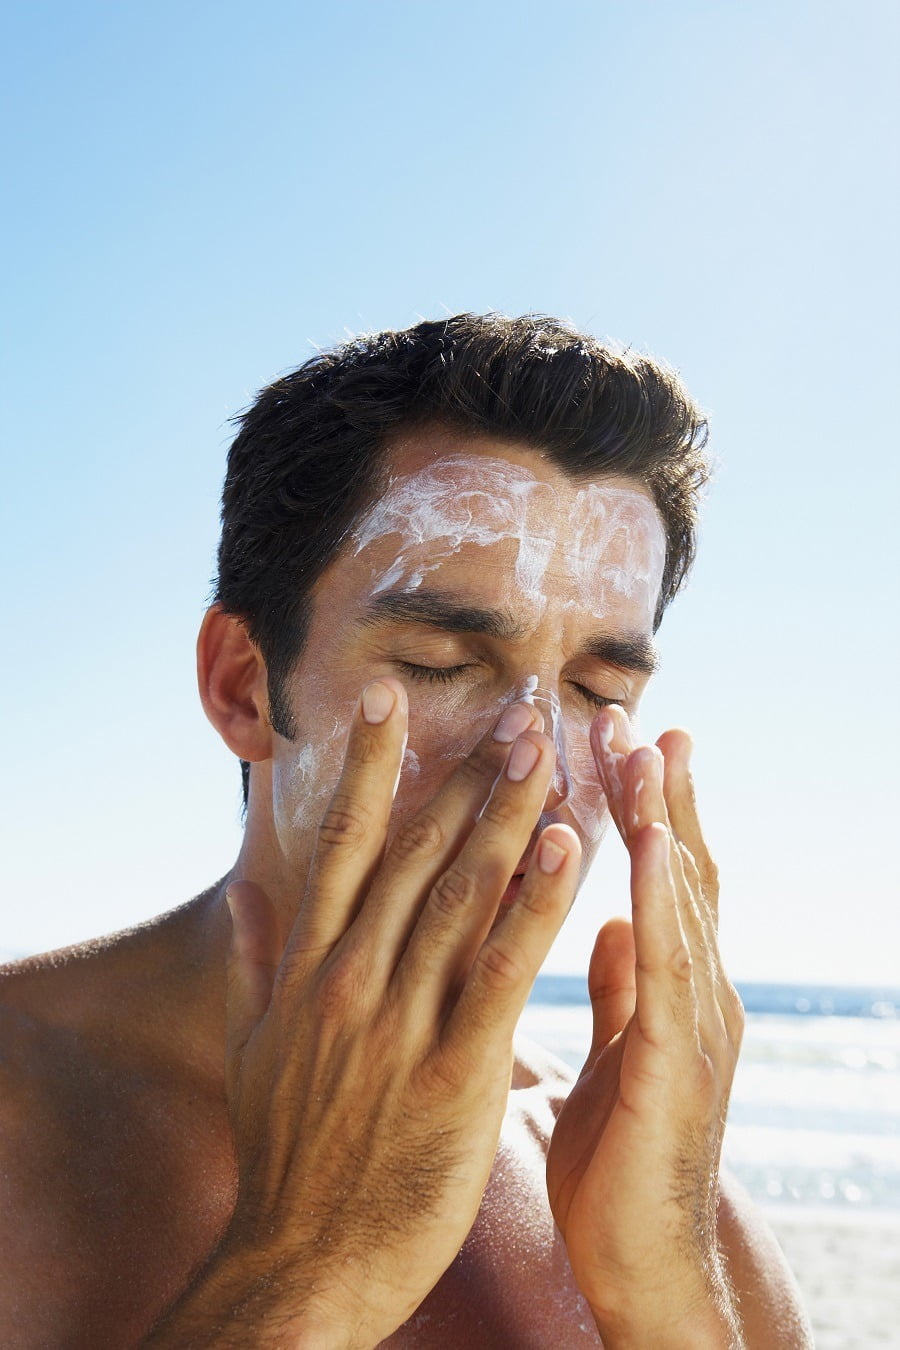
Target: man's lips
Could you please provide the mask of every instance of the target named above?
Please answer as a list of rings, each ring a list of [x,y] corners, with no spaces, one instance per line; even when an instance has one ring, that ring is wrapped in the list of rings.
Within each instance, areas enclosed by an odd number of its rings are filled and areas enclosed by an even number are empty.
[[[513,904],[517,898],[523,879],[522,874],[514,874],[507,885],[500,900],[501,907]]]
[[[517,864],[516,868],[509,881],[501,899],[501,904],[512,904],[517,896],[530,861],[530,853]]]

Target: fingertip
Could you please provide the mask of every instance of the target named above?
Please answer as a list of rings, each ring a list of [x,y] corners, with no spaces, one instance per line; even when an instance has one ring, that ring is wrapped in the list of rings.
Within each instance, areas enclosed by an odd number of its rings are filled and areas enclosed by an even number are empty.
[[[363,719],[371,725],[378,725],[386,722],[395,711],[405,709],[406,692],[399,680],[389,676],[384,676],[372,681],[363,690],[360,702]]]
[[[541,837],[553,839],[570,854],[574,856],[580,856],[581,850],[581,842],[577,833],[572,827],[560,822],[555,822],[545,828]]]
[[[683,728],[671,728],[662,733],[656,741],[656,745],[668,764],[676,763],[687,771],[694,749],[694,742],[691,733]]]
[[[611,705],[601,709],[594,718],[590,730],[591,739],[597,741],[602,748],[609,749],[614,733],[614,724],[611,714]]]
[[[602,925],[595,940],[593,952],[594,958],[602,960],[633,954],[634,948],[633,927],[631,921],[623,916],[613,916]]]
[[[660,780],[665,761],[663,754],[658,745],[643,745],[633,751],[629,758],[628,764],[632,773],[651,773],[658,771]]]
[[[379,677],[380,682],[393,691],[395,695],[397,710],[404,714],[408,712],[408,697],[407,690],[402,681],[393,676],[386,675]]]
[[[623,915],[614,915],[605,921],[598,932],[597,941],[606,940],[614,941],[631,934],[632,928],[631,921]]]
[[[555,823],[543,832],[538,843],[537,858],[538,868],[545,874],[550,875],[560,872],[569,860],[580,861],[581,845],[577,834],[569,827],[560,823]]]
[[[225,888],[224,897],[231,919],[233,927],[236,929],[240,919],[246,883],[239,880],[232,880]]]

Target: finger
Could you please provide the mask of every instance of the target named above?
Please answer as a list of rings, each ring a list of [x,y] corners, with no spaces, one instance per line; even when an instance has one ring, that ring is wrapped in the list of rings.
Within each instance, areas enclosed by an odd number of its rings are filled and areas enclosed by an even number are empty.
[[[507,761],[464,846],[435,881],[410,938],[398,974],[401,986],[429,994],[433,1013],[459,990],[494,918],[504,892],[531,839],[541,813],[555,765],[554,745],[548,736],[528,730],[516,739]]]
[[[635,946],[632,925],[627,920],[617,917],[606,922],[598,933],[589,966],[588,985],[593,1015],[593,1039],[584,1069],[590,1068],[603,1049],[627,1024],[635,1010]]]
[[[331,948],[349,927],[383,854],[389,819],[404,753],[408,713],[407,695],[400,681],[386,676],[370,683],[363,692],[353,718],[341,776],[320,825],[305,895],[288,944],[292,957]]]
[[[590,727],[590,742],[600,780],[612,817],[623,839],[627,838],[627,827],[624,811],[624,792],[623,771],[628,757],[634,748],[631,724],[625,711],[617,705],[610,705],[598,714]]]
[[[700,1036],[707,1049],[718,1054],[724,1050],[722,1032],[733,1042],[738,1044],[743,1027],[743,1017],[739,999],[723,971],[719,955],[714,918],[704,900],[700,877],[691,851],[676,838],[670,824],[664,794],[664,762],[659,747],[646,747],[635,752],[625,770],[625,800],[637,832],[653,822],[665,825],[669,834],[669,864],[678,916],[691,964],[695,1015]]]
[[[658,821],[642,828],[632,841],[631,893],[636,960],[636,1014],[641,1030],[651,1043],[662,1045],[671,1040],[672,1033],[696,1024],[697,1011],[693,979],[693,958],[680,918],[674,880],[670,865],[670,837],[668,829]]]
[[[260,887],[249,881],[231,882],[226,891],[226,899],[232,919],[232,932],[226,967],[226,1045],[225,1062],[226,1090],[230,1100],[234,1098],[236,1083],[247,1041],[268,1010],[283,948],[281,928],[274,906]]]
[[[689,853],[684,852],[671,826],[664,791],[664,762],[661,751],[655,746],[644,746],[635,751],[629,758],[622,773],[624,815],[629,837],[636,836],[646,826],[655,822],[664,826],[669,833],[670,843],[669,865],[673,878],[682,920],[692,930],[696,927],[702,930],[702,918],[697,907],[695,895],[699,895],[699,886],[691,883],[697,872]]]
[[[708,849],[700,827],[694,782],[690,770],[690,759],[693,747],[689,733],[673,728],[659,737],[657,744],[665,759],[664,790],[670,821],[679,839],[689,850],[697,866],[704,897],[715,919],[718,919],[718,871]]]
[[[658,823],[666,828],[669,835],[669,867],[672,877],[679,918],[694,961],[705,971],[711,972],[714,966],[710,944],[716,939],[702,901],[699,880],[692,856],[679,842],[672,829],[664,793],[664,760],[658,746],[639,747],[632,755],[623,771],[625,812],[633,837],[648,825]]]
[[[530,704],[516,703],[506,708],[490,732],[484,735],[432,798],[413,816],[399,825],[355,928],[354,938],[379,958],[386,972],[393,972],[412,932],[430,890],[457,855],[476,826],[481,813],[503,771],[513,743],[522,732],[544,725],[540,712]]]
[[[518,895],[509,912],[491,930],[479,949],[447,1027],[446,1044],[461,1055],[471,1056],[473,1041],[489,1033],[499,1048],[509,1043],[537,974],[571,906],[578,885],[581,857],[580,840],[570,827],[554,823],[542,832]]]

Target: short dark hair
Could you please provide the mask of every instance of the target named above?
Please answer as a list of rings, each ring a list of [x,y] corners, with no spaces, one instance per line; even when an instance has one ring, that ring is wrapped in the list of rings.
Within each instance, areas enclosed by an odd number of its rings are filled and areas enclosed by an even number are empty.
[[[261,391],[254,403],[234,420],[240,428],[229,452],[223,495],[215,599],[225,611],[241,617],[267,665],[271,726],[289,739],[295,732],[286,693],[287,679],[302,650],[308,627],[311,591],[356,521],[386,482],[385,446],[391,437],[418,424],[435,424],[531,445],[577,481],[622,474],[643,483],[652,496],[664,525],[668,549],[654,626],[684,581],[695,555],[698,494],[708,477],[706,420],[674,372],[649,357],[607,346],[554,318],[464,314],[403,329],[362,336],[316,356]],[[242,764],[246,800],[249,768]]]

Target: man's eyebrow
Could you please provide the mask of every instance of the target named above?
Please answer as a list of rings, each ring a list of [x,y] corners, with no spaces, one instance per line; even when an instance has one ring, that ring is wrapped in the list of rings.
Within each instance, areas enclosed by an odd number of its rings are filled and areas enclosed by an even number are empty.
[[[436,590],[422,588],[414,591],[386,592],[372,597],[362,617],[362,626],[373,626],[386,621],[420,624],[447,632],[482,635],[502,641],[517,641],[527,636],[528,629],[518,622],[510,611],[467,604]],[[588,638],[580,647],[583,653],[625,670],[651,676],[659,668],[659,658],[651,638],[638,634],[617,635],[609,633],[598,633]]]
[[[602,633],[588,639],[582,646],[582,651],[620,669],[651,676],[658,670],[660,663],[659,655],[655,645],[650,638],[640,635],[628,635],[622,636]]]
[[[423,588],[415,591],[391,592],[376,595],[372,597],[362,618],[362,624],[370,626],[389,620],[420,624],[453,633],[475,633],[500,640],[513,641],[523,638],[527,631],[508,610],[482,607],[463,603],[438,591]]]

